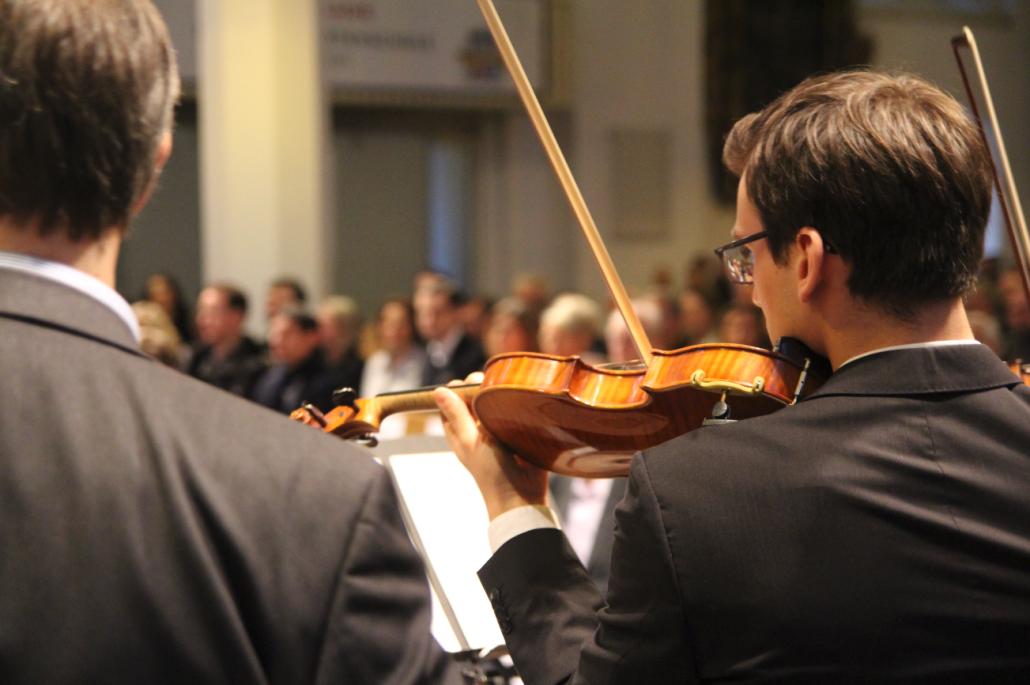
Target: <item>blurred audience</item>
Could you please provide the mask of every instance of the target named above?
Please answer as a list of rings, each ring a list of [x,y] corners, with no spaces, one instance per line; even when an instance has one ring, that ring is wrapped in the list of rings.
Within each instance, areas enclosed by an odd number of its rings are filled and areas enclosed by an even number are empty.
[[[183,297],[182,290],[176,279],[169,274],[160,272],[149,276],[146,281],[143,300],[155,303],[163,309],[176,329],[181,342],[188,343],[194,339],[189,316],[188,308]]]
[[[549,286],[545,278],[537,274],[522,273],[515,277],[512,284],[512,295],[523,303],[532,314],[539,316],[546,307],[550,299]]]
[[[287,414],[306,403],[311,403],[325,412],[332,408],[333,379],[328,373],[320,343],[320,335],[317,321],[311,314],[295,308],[284,308],[271,319],[268,345],[272,365],[258,378],[251,395],[252,399],[274,410]]]
[[[417,287],[414,297],[415,323],[417,332],[425,342],[427,360],[423,374],[423,385],[440,385],[454,379],[462,379],[474,371],[480,370],[485,362],[485,355],[481,344],[466,333],[458,314],[463,300],[459,292],[446,280],[425,278]]]
[[[766,332],[761,312],[758,308],[752,305],[734,305],[723,313],[719,327],[719,342],[740,344],[769,349],[770,345]]]
[[[465,300],[459,309],[459,319],[465,331],[468,335],[482,344],[483,339],[486,329],[489,324],[493,303],[490,298],[483,296],[472,296]]]
[[[218,283],[204,288],[198,297],[196,309],[197,340],[182,367],[185,373],[237,395],[245,397],[250,394],[258,377],[265,370],[265,357],[263,348],[243,331],[248,309],[248,301],[242,291],[230,284]]]
[[[357,391],[361,384],[364,362],[358,350],[358,338],[361,324],[358,306],[353,298],[341,295],[335,295],[325,298],[319,306],[316,314],[321,338],[321,345],[327,368],[327,372],[332,378],[332,383],[337,388],[350,388]]]
[[[730,284],[726,276],[722,262],[709,252],[703,252],[697,254],[690,260],[685,279],[685,290],[693,290],[699,292],[714,309],[721,309],[730,303],[732,296]]]
[[[614,363],[621,363],[640,360],[641,356],[631,335],[628,327],[619,309],[611,309],[603,332],[607,351],[608,361]],[[656,341],[662,340],[663,332],[663,313],[659,302],[652,297],[633,300],[631,304],[646,334],[651,341],[653,349],[664,349]]]
[[[998,291],[1000,295],[1004,333],[1004,356],[1008,361],[1030,360],[1030,309],[1021,275],[1017,270],[1012,269],[1001,273],[998,282]]]
[[[541,314],[539,334],[539,345],[542,353],[558,356],[580,356],[588,363],[604,362],[603,357],[595,352],[595,342],[599,334],[601,318],[601,310],[599,305],[589,297],[576,293],[562,293]]]
[[[719,341],[715,326],[715,313],[712,306],[698,290],[689,289],[683,291],[679,297],[680,331],[682,336],[679,342],[675,347],[679,347]]]
[[[285,308],[302,309],[306,306],[306,291],[297,279],[289,277],[279,277],[270,284],[266,294],[265,305],[265,312],[266,322],[270,325],[273,318]]]
[[[376,321],[377,337],[381,346],[379,350],[369,356],[365,364],[360,386],[361,396],[370,397],[383,393],[408,390],[421,386],[427,356],[415,337],[413,308],[410,302],[403,298],[392,298],[383,303],[379,310]]]
[[[140,300],[131,305],[140,326],[141,337],[140,346],[142,351],[146,354],[169,366],[178,367],[181,361],[182,345],[178,332],[164,308],[155,302],[144,300]]]
[[[538,322],[535,312],[520,299],[513,296],[498,300],[492,308],[490,320],[485,333],[483,343],[488,358],[501,354],[516,352],[533,352],[538,350],[537,339]]]

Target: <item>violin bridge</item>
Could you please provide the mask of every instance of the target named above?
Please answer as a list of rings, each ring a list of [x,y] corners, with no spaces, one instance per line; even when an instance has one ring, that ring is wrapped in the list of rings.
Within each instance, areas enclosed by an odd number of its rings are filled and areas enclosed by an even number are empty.
[[[807,356],[804,361],[804,365],[795,388],[792,399],[790,403],[792,405],[797,403],[808,379],[809,370],[811,363],[811,359]]]

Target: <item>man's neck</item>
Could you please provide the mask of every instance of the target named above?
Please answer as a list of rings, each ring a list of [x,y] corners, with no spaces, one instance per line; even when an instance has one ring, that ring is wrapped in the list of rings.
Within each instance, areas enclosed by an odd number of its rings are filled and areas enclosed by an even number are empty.
[[[58,231],[41,238],[34,226],[23,226],[0,220],[0,251],[7,251],[61,263],[70,266],[96,278],[110,287],[114,288],[117,259],[123,232],[117,228],[108,229],[98,239],[90,240],[72,241]]]
[[[847,360],[868,352],[888,347],[948,340],[974,339],[961,298],[955,298],[921,307],[912,321],[903,321],[866,307],[858,307],[851,310],[846,318],[835,321],[836,326],[829,327],[825,334],[825,350],[833,368],[837,369]]]

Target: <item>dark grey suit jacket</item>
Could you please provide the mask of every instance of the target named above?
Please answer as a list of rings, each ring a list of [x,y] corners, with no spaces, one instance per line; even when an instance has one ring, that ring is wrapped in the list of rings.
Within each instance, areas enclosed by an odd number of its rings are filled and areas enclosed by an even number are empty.
[[[429,635],[429,597],[422,567],[405,534],[388,476],[363,451],[169,369],[140,355],[125,325],[108,308],[81,293],[32,275],[0,270],[0,683],[435,683],[451,666]]]
[[[479,573],[526,685],[545,683],[662,683],[731,680],[743,682],[1030,682],[1030,393],[985,346],[963,346],[886,352],[847,364],[807,401],[767,416],[695,431],[635,457],[626,497],[619,507],[606,606],[559,531],[533,530],[505,543]]]

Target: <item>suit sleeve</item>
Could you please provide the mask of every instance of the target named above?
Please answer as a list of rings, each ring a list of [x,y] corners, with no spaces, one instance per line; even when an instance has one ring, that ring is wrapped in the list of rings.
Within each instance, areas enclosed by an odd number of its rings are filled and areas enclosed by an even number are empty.
[[[513,659],[527,685],[567,683],[600,684],[696,681],[681,599],[659,506],[643,460],[635,458],[625,498],[618,507],[607,601],[606,605],[560,530],[533,530],[503,545],[480,571],[480,578],[492,602]]]
[[[461,683],[461,677],[454,662],[439,646],[430,633],[431,608],[429,590],[422,563],[412,546],[401,519],[395,493],[385,469],[378,469],[370,485],[342,564],[329,615],[315,682],[322,684],[349,682],[390,685],[444,683]]]

